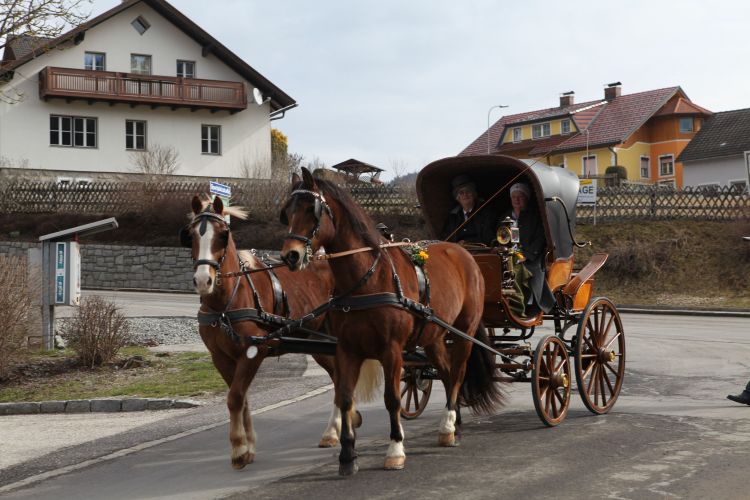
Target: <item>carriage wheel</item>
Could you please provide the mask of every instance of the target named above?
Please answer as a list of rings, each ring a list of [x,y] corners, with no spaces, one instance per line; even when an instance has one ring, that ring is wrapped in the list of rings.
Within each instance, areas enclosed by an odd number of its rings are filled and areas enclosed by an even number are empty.
[[[571,370],[567,346],[561,339],[553,335],[548,335],[541,339],[533,355],[531,380],[533,401],[538,415],[547,426],[555,426],[565,419],[570,402],[571,384]]]
[[[591,300],[584,310],[578,325],[575,343],[575,367],[578,390],[586,407],[595,414],[605,414],[614,406],[621,389],[624,375],[625,359],[625,337],[620,316],[612,302],[606,298],[596,298]]]
[[[427,405],[431,392],[433,379],[424,378],[422,369],[417,367],[410,366],[403,368],[401,378],[401,408],[400,413],[402,418],[409,420],[417,418],[423,412]]]

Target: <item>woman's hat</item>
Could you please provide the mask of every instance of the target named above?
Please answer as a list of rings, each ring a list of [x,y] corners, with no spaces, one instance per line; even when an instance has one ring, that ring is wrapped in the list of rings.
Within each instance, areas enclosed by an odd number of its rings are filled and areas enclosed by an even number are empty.
[[[530,198],[530,190],[528,186],[528,185],[519,182],[512,185],[510,189],[510,194],[512,194],[516,191],[519,191],[523,193],[527,198]]]
[[[462,174],[455,177],[452,181],[452,194],[454,198],[455,198],[459,189],[464,186],[468,186],[476,192],[476,184],[472,178],[467,175]]]

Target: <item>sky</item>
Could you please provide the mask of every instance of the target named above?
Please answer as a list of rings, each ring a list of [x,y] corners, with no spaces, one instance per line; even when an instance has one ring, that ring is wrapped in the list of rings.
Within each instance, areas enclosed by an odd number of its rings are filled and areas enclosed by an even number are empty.
[[[492,124],[504,115],[558,106],[560,93],[573,90],[577,103],[601,98],[607,83],[621,81],[623,94],[680,85],[692,101],[714,112],[750,107],[750,40],[748,33],[750,1],[744,0],[632,0],[625,2],[590,0],[545,1],[435,0],[277,0],[273,2],[250,0],[171,0],[172,4],[298,102],[299,106],[271,124],[289,137],[289,151],[332,165],[352,157],[385,169],[382,179],[415,171],[440,158],[455,155],[487,130],[488,111]],[[118,0],[93,0],[93,15],[115,6]],[[508,105],[507,109],[489,109],[495,105]]]

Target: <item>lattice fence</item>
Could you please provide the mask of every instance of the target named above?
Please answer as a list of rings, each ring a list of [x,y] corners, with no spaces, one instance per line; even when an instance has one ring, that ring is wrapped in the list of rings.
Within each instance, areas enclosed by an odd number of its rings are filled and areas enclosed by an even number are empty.
[[[207,191],[207,183],[193,182],[171,182],[93,183],[81,186],[61,186],[53,182],[19,181],[0,185],[0,210],[4,213],[82,213],[107,215],[153,209],[154,205],[167,200],[183,200],[186,207],[193,195]],[[687,219],[720,220],[750,219],[750,195],[730,188],[700,188],[677,191],[659,186],[630,186],[599,188],[596,206],[578,204],[577,214],[579,223],[592,223],[595,214],[598,220],[655,219]],[[355,199],[365,210],[374,215],[389,214],[412,216],[420,216],[416,193],[413,188],[396,188],[385,186],[359,185],[346,185]],[[233,204],[246,206],[255,217],[275,217],[288,192],[288,185],[262,180],[255,180],[233,184]]]

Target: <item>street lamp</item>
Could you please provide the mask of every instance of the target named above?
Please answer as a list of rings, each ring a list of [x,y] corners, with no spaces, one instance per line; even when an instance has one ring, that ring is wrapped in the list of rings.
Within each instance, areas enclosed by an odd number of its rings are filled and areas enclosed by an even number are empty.
[[[506,108],[509,106],[505,105],[493,105],[495,106],[491,106],[488,110],[487,117],[487,154],[490,154],[490,119],[491,111],[496,108]]]
[[[505,108],[510,107],[507,105],[494,105],[489,108],[487,116],[487,154],[490,154],[490,114],[493,109],[498,108]]]

